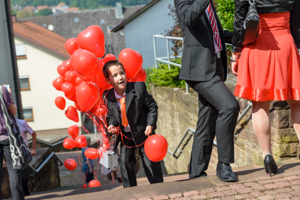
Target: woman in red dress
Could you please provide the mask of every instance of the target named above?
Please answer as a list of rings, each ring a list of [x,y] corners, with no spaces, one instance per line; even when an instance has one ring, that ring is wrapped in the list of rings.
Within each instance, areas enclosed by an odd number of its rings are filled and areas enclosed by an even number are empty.
[[[260,17],[260,32],[258,37],[254,43],[249,45],[242,45],[243,41],[243,36],[241,32],[244,20],[248,11],[249,4],[249,0],[235,0],[235,11],[234,30],[232,42],[232,71],[237,77],[237,83],[234,94],[235,96],[246,99],[251,100],[253,105],[252,116],[253,126],[262,149],[266,173],[276,173],[278,169],[273,157],[271,147],[271,128],[269,116],[269,111],[270,101],[274,100],[279,101],[287,101],[291,108],[291,112],[294,129],[300,139],[300,57],[297,48],[300,48],[300,0],[256,0],[255,4]]]

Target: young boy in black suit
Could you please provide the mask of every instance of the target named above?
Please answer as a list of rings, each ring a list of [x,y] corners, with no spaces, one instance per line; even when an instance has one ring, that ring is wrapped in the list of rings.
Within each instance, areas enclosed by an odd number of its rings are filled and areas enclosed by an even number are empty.
[[[107,131],[110,133],[116,133],[116,127],[119,126],[122,132],[115,141],[115,150],[121,140],[121,146],[120,155],[118,161],[120,166],[124,187],[128,187],[137,186],[136,176],[134,169],[134,165],[136,161],[135,156],[135,148],[139,148],[139,151],[147,178],[151,184],[156,183],[163,182],[163,176],[160,162],[153,162],[148,159],[145,153],[143,142],[147,139],[148,135],[155,134],[154,129],[156,128],[157,116],[157,110],[158,108],[156,103],[152,96],[148,93],[144,82],[127,82],[126,72],[122,64],[118,60],[113,60],[106,63],[103,68],[103,72],[106,82],[112,85],[113,88],[104,92],[103,98],[108,108],[107,121]]]

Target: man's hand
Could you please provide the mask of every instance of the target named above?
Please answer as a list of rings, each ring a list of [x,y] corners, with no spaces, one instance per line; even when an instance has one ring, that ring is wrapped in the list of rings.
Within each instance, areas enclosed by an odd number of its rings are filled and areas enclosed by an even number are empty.
[[[107,130],[108,130],[109,133],[113,133],[113,134],[117,133],[117,129],[114,125],[110,125]]]
[[[32,155],[36,155],[36,150],[35,149],[31,149],[31,153]]]
[[[151,135],[154,128],[155,127],[150,126],[149,124],[146,128],[145,133],[146,137],[147,136]]]
[[[5,160],[3,160],[3,168],[6,168],[7,166],[7,164]]]

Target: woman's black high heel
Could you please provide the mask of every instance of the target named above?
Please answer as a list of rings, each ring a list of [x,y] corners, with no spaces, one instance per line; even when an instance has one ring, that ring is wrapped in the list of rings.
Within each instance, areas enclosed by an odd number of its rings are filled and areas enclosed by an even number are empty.
[[[274,174],[278,172],[278,168],[273,158],[269,153],[268,156],[267,154],[264,160],[264,164],[265,170],[267,174],[269,173],[271,177],[273,173]]]

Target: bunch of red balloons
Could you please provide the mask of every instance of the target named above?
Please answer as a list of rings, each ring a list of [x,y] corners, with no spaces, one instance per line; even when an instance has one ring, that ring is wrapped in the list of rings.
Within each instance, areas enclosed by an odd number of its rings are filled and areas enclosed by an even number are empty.
[[[117,60],[116,56],[109,54],[105,55],[105,40],[103,31],[99,26],[93,25],[78,34],[77,38],[68,39],[65,45],[66,50],[70,53],[71,57],[56,68],[59,75],[60,76],[53,81],[53,86],[58,90],[63,92],[66,98],[74,102],[74,106],[70,106],[65,112],[65,115],[70,119],[76,122],[79,121],[77,110],[83,112],[89,112],[94,115],[98,115],[104,111],[107,111],[107,109],[102,110],[104,106],[101,95],[103,91],[112,87],[110,84],[106,83],[102,70],[105,63],[111,60]],[[119,61],[123,64],[129,81],[146,81],[147,76],[145,71],[142,67],[143,59],[140,53],[134,50],[128,48],[121,51],[118,57]],[[55,104],[59,109],[64,110],[66,103],[65,99],[61,95],[55,99]]]
[[[112,86],[106,82],[103,73],[103,67],[106,62],[117,59],[115,55],[109,54],[105,55],[105,40],[103,31],[99,26],[93,25],[78,34],[77,38],[72,38],[67,40],[65,47],[71,56],[68,60],[65,61],[56,68],[59,75],[52,83],[55,89],[62,91],[67,99],[74,102],[74,106],[69,106],[65,111],[66,103],[66,99],[62,96],[56,97],[55,104],[59,109],[64,110],[67,118],[76,122],[79,122],[78,112],[76,111],[86,112],[90,118],[97,117],[103,122],[102,125],[97,124],[98,128],[102,133],[102,146],[101,150],[90,148],[85,151],[86,158],[95,159],[100,157],[104,151],[110,149],[110,144],[109,139],[106,135],[104,128],[100,126],[106,126],[105,121],[108,110],[102,99],[102,95],[105,90],[111,88]],[[128,81],[146,81],[147,75],[145,71],[142,67],[143,59],[140,53],[131,49],[127,48],[122,50],[118,56],[118,60],[122,63],[125,69]],[[86,146],[86,138],[82,135],[78,136],[79,130],[78,126],[74,125],[68,128],[68,132],[71,138],[66,138],[63,143],[64,148],[69,149],[78,148],[82,148]],[[74,170],[77,166],[76,161],[72,159],[67,159],[64,164],[68,170]],[[100,182],[95,181],[89,185],[91,187],[101,186]]]

